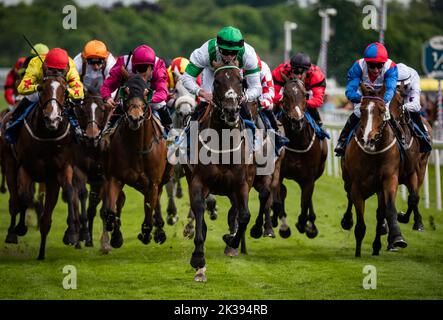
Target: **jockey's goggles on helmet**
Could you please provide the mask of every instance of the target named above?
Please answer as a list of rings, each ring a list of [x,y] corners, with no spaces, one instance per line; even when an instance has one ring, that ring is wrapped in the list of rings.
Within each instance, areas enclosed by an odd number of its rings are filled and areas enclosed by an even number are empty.
[[[380,63],[368,62],[367,64],[369,69],[382,69],[384,65],[384,63]]]
[[[147,70],[149,66],[149,64],[138,64],[133,67],[136,74],[137,73],[145,73]]]
[[[102,65],[104,63],[103,59],[99,59],[94,58],[90,59],[87,59],[87,63],[90,65]]]
[[[300,74],[304,73],[307,69],[308,70],[307,68],[303,67],[295,67],[291,69],[292,72],[297,75]]]
[[[236,50],[231,50],[220,48],[219,47],[219,51],[222,55],[227,56],[233,56],[238,54],[238,51]]]

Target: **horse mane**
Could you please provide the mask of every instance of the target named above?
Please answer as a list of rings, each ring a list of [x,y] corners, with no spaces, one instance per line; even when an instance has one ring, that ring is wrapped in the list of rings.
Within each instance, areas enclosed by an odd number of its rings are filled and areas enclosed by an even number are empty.
[[[130,99],[135,97],[140,98],[144,100],[146,93],[145,89],[146,90],[150,89],[148,83],[144,80],[142,76],[138,74],[135,75],[130,77],[126,82],[124,86],[125,90],[128,95],[127,99]]]

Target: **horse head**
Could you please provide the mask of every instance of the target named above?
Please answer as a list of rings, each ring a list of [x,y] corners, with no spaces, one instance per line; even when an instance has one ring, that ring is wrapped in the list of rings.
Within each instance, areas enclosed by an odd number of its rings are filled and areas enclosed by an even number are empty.
[[[363,85],[360,85],[363,95],[360,108],[361,114],[360,126],[357,132],[357,137],[363,145],[363,147],[369,151],[374,151],[376,143],[381,140],[384,128],[386,127],[387,121],[385,115],[389,110],[387,109],[383,98],[387,88],[384,85],[380,91],[373,93]]]
[[[304,116],[306,109],[306,101],[307,93],[305,89],[304,84],[301,80],[297,79],[290,79],[283,75],[285,83],[283,91],[282,103],[281,104],[284,117],[288,121],[290,125],[292,130],[299,132],[303,129],[304,123]]]
[[[129,125],[130,129],[134,130],[138,130],[143,122],[145,118],[145,113],[149,110],[148,106],[147,99],[149,88],[148,84],[141,76],[137,74],[129,78],[124,87],[123,109],[128,120]]]
[[[67,83],[64,74],[56,72],[48,72],[44,76],[41,86],[40,94],[39,95],[40,103],[46,128],[52,131],[57,130],[63,119],[63,111],[65,103],[65,99],[67,90]]]
[[[182,126],[184,126],[188,118],[195,110],[196,104],[195,96],[190,93],[183,85],[181,80],[179,80],[176,85],[176,99],[174,103],[175,113],[176,111],[177,119],[178,123]]]
[[[106,124],[108,118],[109,112],[108,108],[105,107],[105,104],[99,94],[88,92],[85,96],[84,103],[80,107],[76,107],[75,112],[77,116],[79,123],[80,127],[84,130],[85,136],[85,142],[87,146],[92,147],[96,147],[101,137],[101,133]]]
[[[214,67],[213,100],[215,104],[215,107],[221,111],[221,118],[228,127],[236,127],[240,118],[240,105],[243,95],[243,88],[241,71],[238,65],[238,61],[234,60],[228,64],[218,63],[214,63]]]

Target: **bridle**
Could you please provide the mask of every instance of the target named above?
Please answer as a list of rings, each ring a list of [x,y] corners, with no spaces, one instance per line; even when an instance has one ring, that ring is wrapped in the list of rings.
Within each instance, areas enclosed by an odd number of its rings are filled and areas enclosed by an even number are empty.
[[[377,132],[374,137],[374,143],[377,143],[382,137],[383,130],[384,130],[388,122],[388,120],[383,120]],[[378,100],[384,103],[384,99],[381,98],[377,96],[362,96],[362,99]]]
[[[221,102],[222,99],[215,94],[215,92],[214,91],[213,100],[213,101],[215,108],[222,110],[223,110],[223,108]],[[214,70],[214,79],[216,74],[216,73],[222,70],[227,69],[235,69],[239,71],[240,73],[241,69],[239,67],[235,66],[228,65],[226,66],[222,66]],[[237,98],[233,99],[236,101],[237,105],[239,105],[243,97],[243,92],[242,94],[237,96]],[[242,78],[240,76],[240,82],[242,82]],[[222,113],[221,118],[223,114],[224,113]]]

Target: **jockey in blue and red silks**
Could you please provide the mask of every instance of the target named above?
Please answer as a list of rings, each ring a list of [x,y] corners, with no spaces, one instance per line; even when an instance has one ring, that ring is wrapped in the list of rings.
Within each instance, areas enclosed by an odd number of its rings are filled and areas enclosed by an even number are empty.
[[[346,96],[354,105],[354,111],[349,118],[340,134],[335,151],[337,156],[343,156],[346,146],[346,142],[350,132],[355,128],[359,121],[361,116],[360,107],[362,96],[360,89],[360,83],[362,83],[367,87],[377,91],[381,89],[384,84],[386,91],[383,99],[389,111],[389,104],[395,94],[398,76],[397,66],[392,60],[388,58],[388,54],[386,48],[380,43],[376,42],[368,45],[364,52],[364,57],[356,61],[349,70],[347,76]],[[388,111],[384,119],[388,119],[395,131],[396,136],[400,139],[400,143],[404,145],[404,139],[398,124]]]

